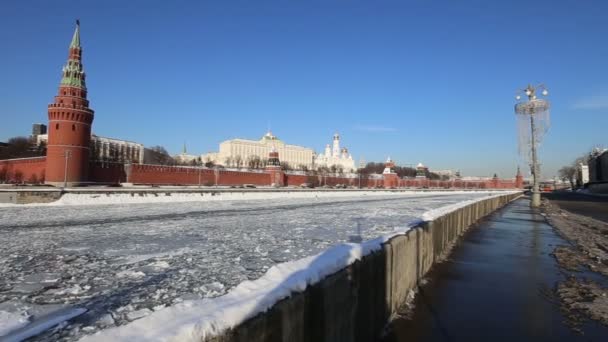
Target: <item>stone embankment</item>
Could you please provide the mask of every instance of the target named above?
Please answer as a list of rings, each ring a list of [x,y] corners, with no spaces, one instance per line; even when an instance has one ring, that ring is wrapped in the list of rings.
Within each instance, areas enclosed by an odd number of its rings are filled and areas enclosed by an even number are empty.
[[[20,204],[41,203],[48,203],[56,201],[60,199],[62,195],[61,190],[48,190],[46,189],[42,191],[29,190],[21,191],[0,191],[0,203]]]
[[[304,290],[277,303],[270,309],[219,335],[205,339],[206,342],[250,341],[375,341],[381,335],[387,323],[413,296],[413,290],[433,265],[443,259],[460,236],[476,221],[521,196],[520,192],[495,197],[468,205],[427,222],[422,223],[402,235],[395,236],[382,245],[381,249],[374,252]]]

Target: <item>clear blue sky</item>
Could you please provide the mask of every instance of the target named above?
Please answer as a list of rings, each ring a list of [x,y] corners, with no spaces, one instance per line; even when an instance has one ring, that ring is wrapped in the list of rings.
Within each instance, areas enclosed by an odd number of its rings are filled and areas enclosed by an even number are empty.
[[[390,156],[401,164],[425,163],[433,169],[460,169],[466,175],[489,175],[512,176],[518,164],[525,166],[517,153],[516,125],[513,110],[515,90],[530,82],[547,84],[552,102],[552,127],[541,150],[544,175],[551,176],[561,166],[596,145],[608,145],[608,1],[486,1],[436,1],[430,0],[408,1],[236,1],[4,1],[0,7],[0,95],[0,142],[13,136],[29,134],[31,122],[47,122],[46,107],[55,95],[76,18],[80,18],[89,96],[95,114],[94,133],[164,147],[177,154],[185,140],[192,154],[216,150],[219,142],[233,137],[259,138],[270,125],[274,133],[288,143],[308,146],[320,151],[337,130],[357,160],[378,161]]]

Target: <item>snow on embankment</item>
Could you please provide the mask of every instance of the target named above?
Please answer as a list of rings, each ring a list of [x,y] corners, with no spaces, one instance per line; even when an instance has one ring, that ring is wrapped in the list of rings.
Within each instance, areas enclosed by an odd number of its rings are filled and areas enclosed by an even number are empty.
[[[227,191],[194,193],[172,192],[170,191],[157,193],[149,192],[85,194],[71,193],[67,193],[59,200],[53,203],[57,205],[97,205],[101,204],[142,203],[198,202],[219,201],[248,200],[259,200],[285,198],[308,198],[347,197],[401,194],[396,192],[380,192],[364,191],[358,192],[332,191],[297,191]]]
[[[350,243],[343,243],[316,255],[293,261],[286,262],[272,267],[259,279],[241,283],[224,296],[207,299],[186,301],[161,310],[143,318],[122,326],[104,330],[94,335],[84,337],[82,341],[94,342],[99,341],[201,341],[208,337],[217,335],[228,329],[238,325],[262,312],[266,311],[279,301],[297,292],[303,292],[308,286],[319,282],[324,278],[337,272],[365,256],[381,248],[383,243],[398,235],[405,234],[408,230],[424,221],[431,220],[476,202],[517,192],[503,192],[499,194],[466,201],[429,211],[423,214],[419,221],[404,227],[396,228],[394,232],[360,244]]]
[[[292,191],[220,191],[198,192],[174,192],[170,190],[159,192],[147,192],[143,191],[121,192],[77,193],[66,193],[58,200],[51,203],[37,204],[28,204],[28,206],[82,205],[129,204],[158,203],[191,202],[226,201],[245,200],[262,200],[288,198],[326,198],[376,196],[396,196],[450,194],[470,194],[478,191],[449,191],[442,192],[404,191],[359,191],[355,190],[343,191],[320,190],[322,191],[300,190],[296,189]],[[493,191],[479,191],[481,193],[493,193]],[[4,206],[17,206],[14,204],[8,204]],[[505,193],[503,190],[496,193]]]

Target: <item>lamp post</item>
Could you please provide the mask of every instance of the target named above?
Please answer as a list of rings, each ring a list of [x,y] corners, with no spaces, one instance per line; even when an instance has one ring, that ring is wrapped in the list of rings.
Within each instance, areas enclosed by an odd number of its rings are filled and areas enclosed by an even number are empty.
[[[214,169],[215,186],[216,188],[218,187],[219,179],[220,172],[218,167],[216,165]]]
[[[366,166],[365,161],[363,158],[361,158],[359,164],[358,172],[359,180],[359,189],[361,189],[361,174],[365,167]]]
[[[64,188],[67,188],[67,184],[68,168],[68,161],[71,156],[72,151],[70,150],[65,150],[64,153],[65,160],[64,173]]]
[[[202,163],[203,162],[199,163],[198,168],[198,188],[201,188],[201,175]]]
[[[524,89],[519,91],[516,96],[516,100],[521,100],[521,92],[528,98],[520,102],[515,105],[515,112],[521,120],[525,120],[529,117],[530,130],[523,129],[520,123],[520,153],[525,143],[529,144],[530,149],[531,169],[533,177],[533,182],[531,203],[531,207],[540,207],[540,190],[539,186],[540,170],[537,152],[538,144],[542,138],[542,136],[548,127],[548,115],[550,106],[549,102],[543,99],[539,99],[536,94],[537,90],[542,90],[542,95],[547,97],[548,91],[543,84],[535,86],[529,85]],[[528,122],[523,122],[526,126]]]

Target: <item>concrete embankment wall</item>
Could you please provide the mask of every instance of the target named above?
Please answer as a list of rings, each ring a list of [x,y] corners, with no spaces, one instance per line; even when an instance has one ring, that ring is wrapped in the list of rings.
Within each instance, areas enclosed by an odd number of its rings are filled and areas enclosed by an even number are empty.
[[[35,203],[48,203],[56,201],[61,198],[62,194],[58,189],[54,191],[6,191],[0,192],[0,203],[24,204]]]
[[[260,341],[373,341],[377,339],[390,319],[405,303],[411,291],[431,268],[433,264],[445,257],[453,243],[476,221],[522,195],[518,193],[500,196],[474,203],[411,229],[405,234],[394,237],[384,244],[381,249],[367,256],[305,290],[279,302],[266,312],[247,321],[221,335],[205,339],[205,342]]]

